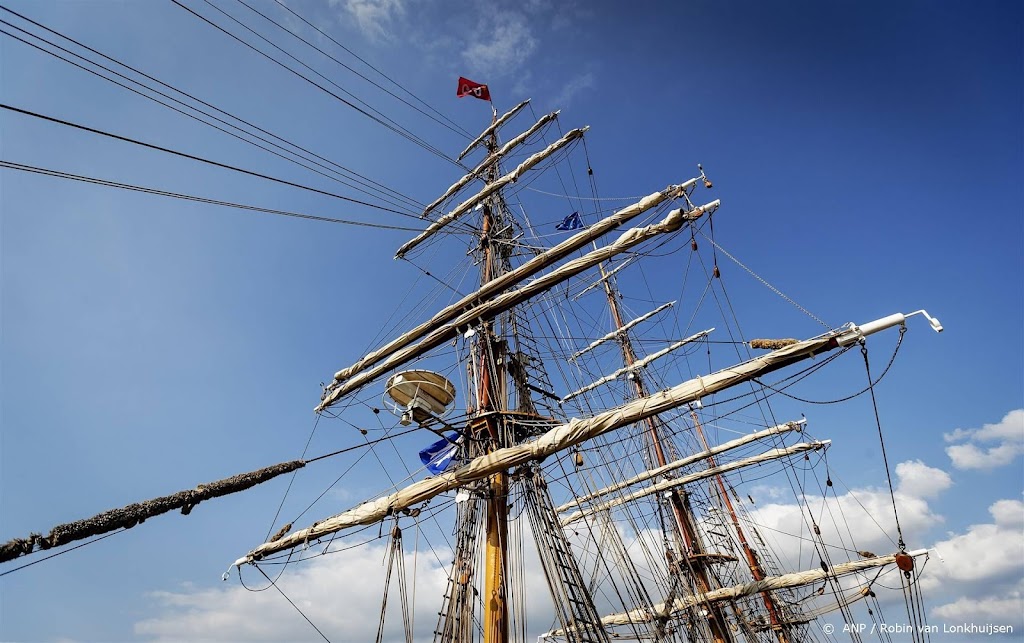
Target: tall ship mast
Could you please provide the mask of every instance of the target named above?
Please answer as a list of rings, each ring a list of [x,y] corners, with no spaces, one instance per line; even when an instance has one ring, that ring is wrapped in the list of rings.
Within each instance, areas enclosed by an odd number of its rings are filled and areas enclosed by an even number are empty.
[[[292,565],[371,541],[388,543],[378,639],[420,640],[424,618],[431,620],[430,638],[439,643],[502,643],[531,640],[598,642],[621,640],[730,643],[834,640],[814,621],[831,616],[854,624],[854,609],[874,610],[882,585],[902,587],[908,605],[919,599],[920,551],[900,529],[894,493],[892,548],[877,555],[858,546],[842,518],[822,513],[834,490],[827,457],[832,441],[813,437],[805,417],[777,417],[771,402],[845,353],[863,360],[871,399],[882,368],[873,372],[869,338],[888,331],[900,344],[909,318],[922,317],[938,332],[941,324],[923,310],[833,327],[806,339],[747,339],[732,314],[718,259],[725,256],[752,273],[717,242],[713,222],[723,207],[704,169],[610,209],[599,194],[585,143],[588,127],[560,130],[558,111],[543,115],[509,138],[505,130],[533,109],[525,100],[501,116],[493,109],[491,122],[458,158],[479,160],[423,211],[424,229],[397,248],[395,255],[440,284],[429,292],[439,308],[413,307],[423,320],[360,357],[331,376],[314,411],[367,433],[364,424],[377,421],[381,435],[351,448],[390,443],[407,476],[363,503],[305,524],[291,522],[233,562],[239,574],[271,564]],[[239,491],[322,460],[312,458],[287,462],[10,541],[0,548],[0,561],[141,523],[150,517]],[[801,533],[781,533],[757,506],[751,487],[768,478],[793,494],[801,508]],[[444,569],[443,595],[424,595],[404,566],[423,546]],[[553,174],[568,195],[560,205],[527,213],[525,191],[547,194],[536,179]],[[446,278],[425,263],[437,256],[463,257],[469,266],[448,266]],[[628,281],[645,286],[641,297],[632,297],[619,284]]]

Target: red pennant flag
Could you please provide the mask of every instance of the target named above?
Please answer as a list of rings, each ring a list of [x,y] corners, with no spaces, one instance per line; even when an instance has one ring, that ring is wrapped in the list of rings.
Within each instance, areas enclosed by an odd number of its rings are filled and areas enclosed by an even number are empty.
[[[491,99],[488,86],[485,84],[480,84],[460,76],[458,83],[457,97],[471,96],[480,99],[490,101]]]

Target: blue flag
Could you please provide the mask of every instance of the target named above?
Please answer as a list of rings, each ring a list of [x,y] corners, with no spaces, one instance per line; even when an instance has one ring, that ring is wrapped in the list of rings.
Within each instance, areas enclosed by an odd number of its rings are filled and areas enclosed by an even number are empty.
[[[430,445],[419,452],[419,456],[421,461],[431,473],[437,475],[443,472],[452,464],[461,441],[458,433],[451,433],[444,439],[442,439]]]
[[[562,222],[556,225],[556,230],[567,231],[581,229],[584,225],[578,212],[573,212],[573,213],[564,218]]]

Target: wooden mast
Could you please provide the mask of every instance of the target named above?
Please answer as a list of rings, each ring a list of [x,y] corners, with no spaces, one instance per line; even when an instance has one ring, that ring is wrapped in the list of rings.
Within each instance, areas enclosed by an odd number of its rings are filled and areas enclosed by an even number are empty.
[[[487,487],[484,589],[482,599],[484,643],[508,643],[509,628],[506,584],[507,566],[508,475],[504,470],[490,476]],[[507,401],[504,394],[503,360],[495,356],[502,344],[494,335],[493,321],[484,325],[479,341],[480,353],[480,378],[478,384],[479,413],[484,421],[477,423],[471,422],[476,437],[488,439],[489,449],[494,450],[505,446],[497,414],[491,411],[506,411]],[[480,239],[483,255],[480,284],[484,285],[497,276],[501,263],[496,260],[491,235],[496,220],[490,199],[484,201]],[[489,156],[497,149],[496,126],[487,138],[486,146]],[[497,161],[488,170],[486,180],[488,184],[493,183],[497,175]],[[497,114],[492,108],[492,125],[496,124]]]
[[[755,581],[763,581],[766,577],[757,555],[747,540],[721,475],[715,475],[714,477],[738,538],[751,573]],[[790,639],[783,620],[780,616],[778,609],[770,592],[764,590],[761,594],[768,615],[771,628],[776,634],[779,643],[789,643]],[[691,409],[691,418],[701,442],[706,450],[710,448],[704,434],[703,429],[696,412]],[[709,455],[707,461],[711,468],[718,466],[713,455]]]
[[[682,562],[690,571],[700,594],[705,594],[712,590],[709,577],[702,544],[695,528],[692,513],[680,493],[672,492],[669,497],[675,524],[681,537],[686,550]],[[708,616],[708,625],[715,643],[732,643],[733,639],[726,624],[723,611],[718,604],[711,603],[705,606]],[[650,441],[658,466],[664,466],[668,463],[664,450],[658,424],[657,416],[651,416],[646,419]],[[616,329],[621,330],[624,325],[617,299],[609,281],[603,263],[599,266],[601,278]],[[624,360],[627,366],[633,366],[637,360],[632,344],[627,333],[620,333],[619,340]],[[631,379],[638,397],[647,396],[646,388],[640,373],[634,370]]]

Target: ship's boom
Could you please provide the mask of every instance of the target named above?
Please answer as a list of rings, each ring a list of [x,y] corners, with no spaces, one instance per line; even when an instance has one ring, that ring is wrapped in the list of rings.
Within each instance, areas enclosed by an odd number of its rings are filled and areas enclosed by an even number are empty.
[[[699,217],[711,206],[718,206],[716,201],[711,204],[686,212],[679,209],[673,210],[660,223],[628,230],[612,243],[569,261],[552,271],[515,290],[503,293],[464,311],[446,325],[442,325],[424,337],[418,344],[393,351],[375,366],[330,389],[316,410],[320,411],[333,403],[343,395],[356,389],[389,371],[400,366],[457,337],[459,331],[492,318],[578,274],[583,272],[609,258],[660,235],[676,232],[687,222]]]
[[[669,186],[661,191],[653,193],[599,221],[528,261],[517,268],[490,281],[477,290],[438,312],[429,320],[400,336],[379,349],[368,354],[352,365],[335,373],[334,380],[338,382],[345,380],[444,325],[472,306],[529,278],[607,233],[666,201],[682,196],[688,188],[695,184],[698,179],[690,179],[682,184]]]
[[[627,625],[633,623],[642,623],[666,617],[673,613],[710,602],[733,600],[764,592],[803,586],[832,577],[836,577],[896,563],[897,554],[893,554],[833,565],[829,570],[816,569],[786,574],[744,584],[721,588],[704,593],[681,597],[670,603],[660,603],[652,606],[651,610],[639,609],[610,615],[602,618],[601,623],[606,626]],[[543,636],[565,636],[566,630],[554,630]],[[925,555],[928,550],[916,550],[905,554],[913,557]]]
[[[907,315],[898,313],[858,326],[853,324],[811,339],[801,341],[705,376],[693,378],[666,390],[636,400],[586,419],[574,419],[551,430],[532,442],[500,449],[476,458],[458,469],[414,483],[392,494],[366,503],[274,541],[264,543],[236,562],[241,565],[351,527],[376,523],[388,516],[417,504],[425,502],[441,494],[533,460],[540,460],[575,445],[617,429],[692,402],[824,352],[854,344],[865,336],[904,323]]]
[[[665,480],[634,492],[617,497],[603,503],[580,510],[561,519],[561,524],[564,526],[596,512],[610,509],[647,496],[674,489],[683,485],[709,478],[738,469],[770,461],[813,450],[819,450],[828,446],[830,440],[807,443],[800,443],[787,448],[774,449],[765,453],[676,478]]]
[[[401,258],[439,230],[451,223],[468,212],[475,206],[516,180],[524,173],[573,141],[582,137],[589,127],[584,127],[570,130],[559,139],[549,145],[544,149],[530,156],[510,172],[489,183],[476,194],[462,202],[451,211],[441,216],[431,224],[421,233],[401,246],[396,252],[396,258]]]
[[[614,484],[578,498],[557,508],[557,513],[562,513],[571,509],[579,507],[583,503],[633,485],[659,477],[681,468],[745,445],[763,438],[770,437],[792,431],[801,431],[806,422],[805,418],[797,421],[775,426],[743,436],[708,449],[642,472],[633,477]]]

